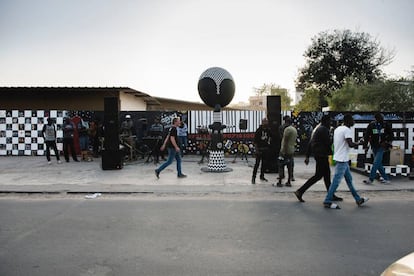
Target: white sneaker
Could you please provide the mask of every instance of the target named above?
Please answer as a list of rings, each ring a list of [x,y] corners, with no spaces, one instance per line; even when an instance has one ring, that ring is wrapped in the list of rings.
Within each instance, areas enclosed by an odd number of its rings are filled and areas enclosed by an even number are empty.
[[[392,183],[388,180],[383,179],[379,181],[381,182],[380,183],[387,185],[387,184],[391,184]]]
[[[360,200],[359,200],[356,202],[358,206],[361,206],[366,203],[369,199],[370,198],[365,197],[361,197]]]
[[[340,206],[335,203],[324,203],[324,207],[326,208],[333,209],[341,209]]]
[[[59,164],[63,163],[59,160],[56,162]]]
[[[363,183],[368,185],[373,184],[373,181],[369,179],[367,180],[363,180]]]
[[[48,164],[51,165],[53,163],[50,161],[48,161]]]

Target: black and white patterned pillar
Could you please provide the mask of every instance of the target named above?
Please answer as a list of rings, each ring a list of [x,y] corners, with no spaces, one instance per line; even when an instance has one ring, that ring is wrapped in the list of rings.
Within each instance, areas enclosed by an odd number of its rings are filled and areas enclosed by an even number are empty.
[[[198,84],[199,95],[206,104],[214,109],[213,118],[213,123],[209,127],[211,130],[211,138],[209,154],[209,162],[207,168],[202,168],[203,171],[214,172],[222,172],[231,171],[231,169],[226,166],[224,158],[224,150],[222,130],[226,127],[222,122],[221,109],[230,103],[234,95],[235,87],[233,79],[229,72],[219,67],[214,67],[208,69],[201,74]]]

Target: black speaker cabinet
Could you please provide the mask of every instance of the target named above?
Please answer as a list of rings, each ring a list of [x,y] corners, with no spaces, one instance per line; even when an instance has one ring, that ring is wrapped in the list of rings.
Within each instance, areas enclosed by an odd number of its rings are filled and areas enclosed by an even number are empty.
[[[267,96],[267,117],[269,122],[274,122],[276,121],[278,125],[281,125],[281,97],[279,96]]]
[[[105,170],[113,170],[122,169],[123,167],[123,157],[124,159],[123,152],[120,150],[113,150],[115,151],[109,150],[103,150],[102,153],[102,169]]]
[[[271,173],[278,173],[278,158],[280,150],[280,139],[279,128],[281,124],[281,100],[280,96],[267,96],[267,116],[272,136],[271,146],[265,159],[263,163],[266,172]]]
[[[247,119],[240,119],[239,124],[239,129],[242,130],[247,130]]]
[[[119,137],[119,99],[115,97],[111,97],[109,98],[104,98],[104,149],[110,151],[115,151],[119,150],[119,142],[120,144]]]

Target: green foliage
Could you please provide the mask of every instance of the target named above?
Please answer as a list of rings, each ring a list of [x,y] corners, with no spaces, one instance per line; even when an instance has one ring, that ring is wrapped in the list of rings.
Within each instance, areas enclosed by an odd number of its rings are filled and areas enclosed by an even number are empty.
[[[341,89],[339,89],[332,93],[332,96],[329,100],[330,111],[414,111],[414,86],[413,81],[402,79],[398,80],[394,80],[378,81],[374,83],[360,85],[351,80],[347,80]]]
[[[299,70],[299,74],[296,82],[296,86],[304,91],[307,88],[314,88],[318,89],[323,97],[330,97],[333,91],[340,89],[345,83],[347,78],[352,78],[356,84],[365,84],[374,82],[384,77],[380,67],[390,63],[394,57],[394,53],[381,47],[379,42],[366,33],[362,32],[352,32],[349,30],[335,30],[330,32],[326,31],[320,33],[312,39],[312,43],[306,51],[304,55],[306,62],[305,66]]]
[[[390,80],[383,82],[377,82],[373,84],[361,87],[360,94],[360,99],[359,101],[363,110],[368,111],[414,111],[414,86],[412,81],[402,80]]]
[[[329,106],[331,111],[356,111],[360,108],[358,94],[359,85],[355,84],[354,80],[348,80],[341,88],[333,92],[331,96],[328,100]]]
[[[319,90],[315,89],[308,89],[304,91],[304,94],[302,98],[299,103],[295,105],[295,111],[316,111],[321,110],[320,100],[319,99],[320,97]]]

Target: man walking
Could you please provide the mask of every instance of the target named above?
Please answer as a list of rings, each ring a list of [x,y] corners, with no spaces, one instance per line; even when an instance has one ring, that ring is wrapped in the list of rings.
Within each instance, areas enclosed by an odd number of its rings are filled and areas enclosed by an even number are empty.
[[[155,170],[155,174],[158,179],[160,177],[159,176],[162,170],[163,170],[172,163],[174,158],[176,158],[175,159],[177,163],[177,177],[179,178],[183,178],[187,177],[186,175],[182,173],[181,166],[181,157],[180,148],[178,144],[177,133],[177,127],[181,125],[180,117],[179,119],[178,117],[173,119],[172,126],[170,129],[168,134],[162,146],[161,145],[161,150],[165,150],[164,149],[166,146],[168,150],[168,157],[166,161],[157,169]]]
[[[256,153],[255,152],[256,158],[251,183],[255,184],[256,177],[259,166],[261,162],[260,180],[264,181],[268,181],[264,176],[264,168],[263,164],[266,154],[270,151],[271,135],[270,129],[268,125],[268,121],[266,118],[262,118],[262,123],[256,131],[254,137],[254,141]]]
[[[296,196],[300,202],[305,202],[302,197],[305,192],[313,185],[318,181],[323,178],[327,191],[328,191],[331,184],[331,177],[329,161],[329,155],[332,155],[331,144],[332,144],[330,134],[330,126],[331,120],[329,115],[323,115],[320,124],[316,127],[311,136],[311,140],[310,140],[306,154],[305,160],[305,164],[308,165],[309,163],[309,157],[311,153],[312,153],[316,162],[316,167],[315,174],[302,185],[295,193]],[[342,201],[343,199],[334,195],[333,196],[332,201]]]
[[[346,114],[344,117],[344,121],[342,126],[337,127],[334,132],[334,154],[333,158],[336,162],[335,173],[331,186],[330,186],[326,197],[323,203],[324,203],[325,208],[340,209],[340,206],[333,202],[333,197],[343,177],[345,177],[346,182],[351,193],[355,200],[357,205],[360,206],[367,202],[368,198],[364,197],[360,197],[357,192],[353,185],[351,172],[349,166],[349,154],[350,148],[358,148],[361,142],[355,144],[352,140],[353,133],[350,128],[354,125],[354,121],[351,114]]]
[[[393,133],[391,128],[388,123],[387,125],[384,121],[383,115],[380,113],[375,113],[375,121],[371,122],[368,126],[364,135],[364,143],[365,155],[368,150],[368,142],[370,143],[372,151],[374,156],[373,165],[370,174],[369,179],[362,181],[366,184],[372,184],[376,177],[377,169],[382,177],[381,183],[386,184],[390,183],[388,175],[386,174],[382,163],[384,151],[388,151],[391,146],[391,143],[393,139]]]

